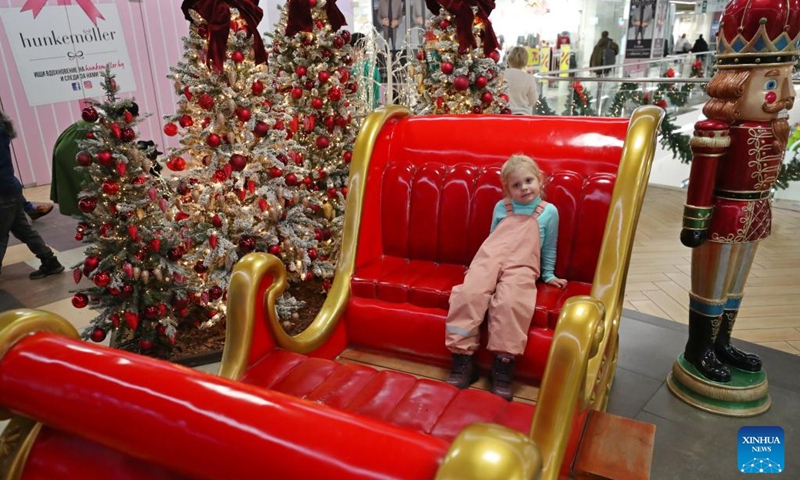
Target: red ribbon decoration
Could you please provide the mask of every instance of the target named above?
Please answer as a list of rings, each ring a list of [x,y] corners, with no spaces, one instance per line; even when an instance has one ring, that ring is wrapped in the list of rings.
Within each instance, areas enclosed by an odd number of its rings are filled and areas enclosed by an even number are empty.
[[[208,24],[210,35],[208,46],[207,62],[218,72],[222,72],[226,55],[228,38],[230,27],[230,8],[236,8],[247,23],[247,36],[253,35],[254,42],[255,64],[267,64],[267,54],[261,37],[257,32],[256,28],[263,17],[263,11],[258,5],[258,0],[184,0],[181,7],[186,19],[192,21],[189,10],[195,10]]]
[[[312,6],[310,0],[289,0],[287,16],[287,25],[285,31],[286,36],[293,36],[297,33],[302,31],[307,32],[313,32],[313,21],[311,11]],[[338,31],[342,26],[347,25],[345,17],[336,4],[336,0],[328,0],[326,4],[326,14],[333,31]]]
[[[97,24],[97,19],[105,19],[98,9],[92,2],[92,0],[76,0],[76,2],[96,26]],[[25,4],[21,8],[20,12],[32,10],[34,18],[38,16],[42,9],[47,3],[48,0],[27,0]],[[58,0],[58,5],[71,5],[71,0]]]
[[[456,30],[459,42],[459,53],[465,54],[468,50],[478,47],[472,31],[472,25],[476,14],[472,10],[473,6],[477,7],[477,15],[484,24],[483,47],[484,54],[488,55],[500,47],[491,23],[488,17],[495,7],[494,0],[439,0],[425,0],[428,9],[437,16],[443,6],[455,19]]]

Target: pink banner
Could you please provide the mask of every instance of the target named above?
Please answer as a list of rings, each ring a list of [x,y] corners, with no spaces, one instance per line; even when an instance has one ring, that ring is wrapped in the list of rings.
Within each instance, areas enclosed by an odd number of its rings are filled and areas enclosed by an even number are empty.
[[[75,0],[75,3],[77,3],[87,15],[94,24],[97,25],[97,18],[104,19],[104,18],[100,12],[94,5],[91,0]],[[41,12],[42,8],[46,5],[48,0],[27,0],[20,11],[25,12],[23,11],[33,10],[34,19]],[[57,5],[69,5],[73,2],[70,0],[57,0]]]

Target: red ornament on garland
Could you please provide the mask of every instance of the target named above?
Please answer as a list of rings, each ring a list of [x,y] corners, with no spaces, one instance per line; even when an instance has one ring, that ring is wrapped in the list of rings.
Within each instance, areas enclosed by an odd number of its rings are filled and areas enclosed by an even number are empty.
[[[281,247],[278,245],[271,245],[268,249],[268,253],[278,256],[281,252]]]
[[[213,286],[213,287],[209,289],[208,295],[210,300],[214,301],[222,297],[223,293],[223,291],[221,287],[217,286]]]
[[[98,113],[93,106],[86,106],[82,111],[81,117],[85,122],[93,123],[97,121],[99,117]]]
[[[442,62],[440,68],[443,73],[448,75],[452,73],[454,69],[454,67],[452,63],[448,62]]]
[[[78,202],[78,206],[81,211],[82,212],[87,214],[93,212],[97,206],[97,202],[96,198],[88,197],[83,197]]]
[[[475,80],[475,86],[477,89],[481,89],[485,88],[488,82],[488,79],[484,76],[478,76]]]
[[[178,126],[172,123],[168,123],[170,124],[166,124],[163,128],[164,133],[168,136],[173,136],[177,135],[178,131]]]
[[[241,63],[243,62],[245,58],[243,53],[242,52],[237,50],[238,51],[233,52],[231,56],[231,59],[236,63]]]
[[[321,83],[325,83],[329,80],[330,76],[330,74],[326,71],[320,71],[318,75],[318,79]]]
[[[489,58],[491,58],[495,63],[499,63],[500,59],[500,54],[496,49],[489,54]]]
[[[88,304],[88,298],[85,294],[79,293],[80,294],[75,294],[72,299],[72,303],[75,308],[85,308]]]
[[[213,110],[215,103],[214,98],[210,94],[204,93],[198,97],[198,103],[200,107],[206,110]]]
[[[84,273],[87,274],[95,270],[99,263],[99,257],[89,256],[84,261]]]
[[[76,156],[76,163],[80,166],[86,167],[90,166],[92,162],[92,158],[91,155],[86,152],[79,152]]]
[[[113,164],[113,153],[107,150],[103,150],[97,154],[97,159],[99,164],[106,167],[111,167]]]
[[[212,217],[211,222],[214,227],[218,228],[222,227],[223,223],[221,217],[217,214],[216,214]]]
[[[346,163],[350,163],[352,159],[352,152],[346,151],[343,154],[343,161]]]
[[[252,94],[258,96],[256,95],[261,95],[264,91],[264,84],[260,81],[256,80],[258,81],[253,82],[251,89]]]
[[[109,274],[105,272],[99,272],[94,275],[93,280],[96,286],[101,287],[106,287],[110,283],[111,279]]]
[[[339,79],[341,83],[345,83],[349,80],[350,76],[350,71],[344,68],[339,68],[337,71],[339,78]]]
[[[236,108],[236,113],[237,119],[241,122],[246,122],[250,120],[251,116],[251,112],[249,109],[245,108],[238,108],[237,110]]]
[[[306,67],[302,66],[297,66],[295,70],[295,73],[300,77],[302,77],[306,75],[307,71]]]
[[[179,157],[169,159],[166,164],[168,168],[172,171],[183,171],[186,167],[186,162],[183,158]]]
[[[173,247],[168,251],[167,255],[170,260],[174,262],[176,262],[182,258],[184,254],[183,249],[180,247]]]
[[[96,342],[97,343],[102,342],[106,337],[106,331],[98,327],[98,328],[93,329],[93,330],[90,337],[92,341]]]
[[[235,154],[230,157],[229,164],[233,170],[238,172],[243,170],[247,164],[249,158],[239,154]]]
[[[189,115],[184,115],[180,117],[179,122],[180,126],[186,128],[187,128],[193,125],[193,120],[191,116]]]
[[[491,104],[494,99],[494,97],[492,93],[487,91],[483,93],[481,97],[481,101],[485,104]]]
[[[136,135],[135,131],[131,128],[126,127],[121,129],[120,139],[124,142],[129,142],[133,141],[136,137]]]
[[[285,184],[288,186],[295,186],[299,184],[297,175],[293,173],[290,173],[285,176]]]
[[[311,100],[311,107],[318,110],[323,108],[324,103],[322,99],[318,97],[316,97]]]
[[[248,236],[244,236],[239,240],[239,245],[240,249],[244,252],[248,252],[252,251],[255,247],[255,242],[254,238]]]
[[[342,91],[340,88],[334,87],[329,90],[328,94],[328,98],[333,101],[339,101],[342,97]]]
[[[183,88],[183,92],[187,100],[187,101],[191,101],[193,95],[192,94],[190,90],[190,88],[188,85]]]
[[[158,308],[154,305],[147,305],[144,310],[144,314],[145,318],[152,320],[158,317]]]
[[[338,49],[338,48],[342,48],[345,44],[345,43],[344,39],[340,37],[336,37],[333,41],[333,46]]]
[[[303,94],[303,90],[299,87],[295,87],[291,89],[291,94],[292,98],[297,99],[298,99],[302,98]]]
[[[112,180],[107,180],[102,183],[101,188],[102,192],[108,195],[115,195],[119,192],[119,188],[120,190],[119,184]]]
[[[466,91],[469,87],[469,81],[467,77],[462,75],[456,77],[453,81],[453,85],[456,90],[461,91]]]
[[[253,134],[258,138],[262,138],[262,137],[266,136],[269,130],[269,125],[264,122],[257,122],[253,130]]]
[[[483,109],[480,106],[476,105],[472,107],[472,113],[475,114],[481,114],[483,113]]]
[[[324,136],[318,136],[316,140],[316,147],[321,150],[327,149],[330,143],[330,142],[328,138]]]
[[[450,26],[450,22],[448,20],[444,20],[444,19],[440,21],[438,25],[441,30],[445,30]]]
[[[140,340],[139,345],[140,351],[145,352],[150,351],[153,347],[153,341],[150,339],[144,338]]]
[[[269,169],[269,173],[270,177],[275,178],[279,177],[283,175],[283,171],[280,168],[276,167],[272,167]]]
[[[307,253],[310,259],[313,260],[317,258],[318,254],[316,249],[310,248]]]
[[[219,135],[215,134],[211,134],[206,138],[206,142],[209,147],[214,148],[215,148],[219,147],[222,142],[221,138]]]

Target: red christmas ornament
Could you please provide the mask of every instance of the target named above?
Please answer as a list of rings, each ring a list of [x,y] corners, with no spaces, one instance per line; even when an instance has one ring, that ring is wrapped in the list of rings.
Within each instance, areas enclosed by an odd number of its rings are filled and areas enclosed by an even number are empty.
[[[341,38],[343,39],[346,44],[349,44],[352,38],[351,33],[347,30],[342,30],[340,33]]]
[[[186,161],[180,157],[176,157],[171,159],[167,163],[167,167],[172,171],[183,171],[186,167]]]
[[[178,132],[178,126],[172,123],[168,123],[170,124],[166,124],[163,128],[164,133],[168,136],[175,136]]]
[[[507,102],[509,101],[509,97],[505,93],[501,93],[503,94],[500,94],[500,98],[505,102]]]
[[[219,169],[214,172],[213,177],[215,181],[220,182],[224,182],[228,177],[227,173],[222,169]]]
[[[253,82],[251,89],[252,94],[258,96],[256,95],[261,95],[264,91],[264,84],[260,81],[256,80],[258,81]]]
[[[318,110],[323,108],[324,103],[322,99],[318,97],[316,97],[311,100],[311,107]]]
[[[252,251],[255,247],[255,241],[252,237],[246,236],[242,236],[244,237],[240,238],[239,245],[240,249],[244,252],[248,252]]]
[[[90,336],[91,340],[97,343],[102,342],[106,337],[106,331],[99,327],[94,329],[93,330]]]
[[[322,29],[324,28],[324,24],[321,20],[317,20],[314,22],[317,29]]]
[[[211,134],[206,138],[206,142],[209,147],[214,148],[219,147],[219,146],[222,142],[221,138],[219,135],[215,134]]]
[[[262,137],[266,136],[269,130],[269,125],[264,122],[257,122],[253,130],[253,134],[258,138],[262,138]]]
[[[229,164],[233,171],[242,171],[247,164],[249,158],[239,154],[235,154],[230,157]]]
[[[106,180],[101,184],[101,189],[105,194],[110,195],[116,195],[119,191],[119,184],[112,180]]]
[[[485,104],[490,104],[494,99],[494,97],[492,93],[487,91],[488,92],[484,92],[481,96],[481,101]]]
[[[496,49],[489,54],[489,58],[491,58],[495,63],[499,63],[500,59],[500,54]]]
[[[285,176],[285,184],[288,186],[294,186],[298,185],[298,179],[297,175],[293,173],[290,173]]]
[[[161,245],[160,240],[159,238],[154,238],[149,242],[148,247],[149,249],[154,252],[159,252],[160,250]]]
[[[316,147],[321,150],[327,149],[330,143],[330,142],[328,138],[324,136],[318,136],[316,140]]]
[[[119,314],[114,313],[109,316],[110,321],[111,321],[114,328],[119,328],[121,320]]]
[[[102,237],[106,237],[111,233],[112,233],[113,226],[107,223],[103,223],[105,224],[100,225],[99,230],[98,228],[99,233]]]
[[[210,94],[204,93],[198,97],[198,103],[200,107],[206,110],[213,110],[215,103],[214,98]]]
[[[272,254],[273,255],[280,255],[281,251],[281,247],[278,245],[271,245],[268,249],[268,253]]]
[[[332,115],[327,115],[323,120],[323,124],[330,129],[334,128],[335,122],[335,117]]]
[[[193,120],[191,116],[189,115],[184,115],[180,117],[179,122],[180,126],[186,128],[187,128],[193,125]]]
[[[97,159],[99,164],[110,168],[113,164],[113,153],[107,150],[103,150],[97,154]]]
[[[445,30],[450,26],[450,22],[448,20],[444,20],[444,19],[440,21],[438,25],[441,30]]]
[[[346,151],[343,154],[343,161],[346,163],[350,163],[352,159],[352,152]]]
[[[121,291],[122,291],[122,295],[125,297],[130,297],[133,293],[133,286],[129,284],[124,284]]]
[[[338,49],[343,47],[345,44],[345,43],[344,39],[340,37],[336,37],[333,41],[333,46]]]
[[[123,162],[119,162],[115,164],[115,171],[116,169],[118,175],[121,176],[125,176],[127,168],[127,164]]]
[[[310,248],[307,253],[310,259],[313,260],[317,258],[318,254],[316,249]]]
[[[207,25],[205,24],[200,24],[202,25],[198,26],[197,32],[199,36],[203,38],[207,38],[209,34],[209,30]]]
[[[85,308],[88,304],[88,298],[85,294],[79,293],[80,294],[75,294],[72,299],[72,303],[75,308]]]
[[[325,83],[329,80],[330,76],[330,74],[326,71],[320,71],[318,75],[318,79],[321,83]]]
[[[317,3],[316,0],[310,0],[309,3],[310,7],[315,7]]]
[[[192,97],[192,94],[190,90],[190,88],[187,84],[187,86],[184,86],[183,91],[184,94],[187,100],[187,101],[191,101]]]
[[[106,287],[110,283],[111,279],[109,274],[105,272],[99,272],[94,275],[93,280],[96,286],[101,287]]]
[[[666,109],[668,105],[666,101],[667,100],[662,99],[656,102],[655,101],[655,105],[663,109]]]
[[[82,277],[82,271],[78,268],[77,268],[73,270],[73,278],[76,284],[78,284],[80,281]]]
[[[488,79],[484,76],[478,76],[475,80],[475,86],[477,89],[481,89],[485,88],[488,82]]]
[[[144,314],[145,318],[152,320],[158,317],[158,308],[154,305],[147,305],[144,310]]]
[[[201,123],[201,128],[205,129],[211,122],[211,120],[209,117],[205,117]]]
[[[239,108],[237,109],[236,110],[236,115],[238,120],[242,122],[246,122],[250,120],[251,116],[251,112],[249,109],[245,108]]]
[[[222,221],[221,217],[217,214],[216,214],[212,217],[211,222],[214,227],[218,228],[222,227],[223,222]]]
[[[194,266],[193,269],[195,272],[200,274],[205,273],[208,269],[203,263],[202,261],[197,261]]]
[[[127,230],[130,237],[133,241],[137,241],[138,239],[138,227],[135,225],[128,225]]]
[[[453,85],[456,90],[461,91],[466,91],[469,87],[469,81],[467,77],[462,75],[456,77],[453,81]]]
[[[306,67],[302,66],[297,66],[295,70],[295,73],[300,77],[302,77],[306,75],[307,71]]]
[[[267,208],[267,202],[265,199],[261,198],[259,200],[258,198],[258,203],[259,209],[263,212],[265,212]]]
[[[350,117],[348,114],[348,117],[340,116],[339,115],[336,119],[336,124],[341,127],[343,128],[347,126],[350,122]]]
[[[670,68],[666,71],[665,76],[669,78],[673,78],[675,75],[675,71],[671,68]]]
[[[184,253],[182,248],[180,247],[173,247],[168,251],[167,255],[170,260],[176,262],[182,258]]]
[[[477,105],[472,107],[472,113],[475,114],[481,114],[483,113],[483,109],[479,106],[478,107]]]
[[[150,351],[153,347],[153,343],[152,339],[142,338],[139,343],[139,345],[140,351],[145,352]]]
[[[97,205],[97,199],[90,197],[83,197],[78,202],[78,206],[81,212],[88,214],[94,211]]]
[[[76,156],[76,163],[80,166],[86,167],[90,166],[92,162],[92,158],[91,155],[85,152],[79,152]]]
[[[269,173],[270,177],[275,178],[279,177],[283,175],[283,171],[280,168],[276,167],[272,167],[269,169]]]
[[[338,68],[337,71],[339,78],[339,79],[341,83],[345,83],[349,80],[350,76],[350,71],[344,68]]]
[[[86,137],[89,139],[95,139],[95,137],[94,132],[89,131],[88,133],[87,131]]]
[[[291,89],[291,94],[292,98],[297,99],[298,99],[302,98],[303,94],[303,90],[299,87],[295,87]]]
[[[124,320],[127,326],[133,331],[137,330],[139,323],[139,318],[138,314],[134,312],[126,311],[123,315]]]
[[[334,87],[335,88],[331,88],[328,92],[328,98],[333,101],[339,101],[342,97],[342,91],[340,88]]]
[[[131,128],[126,127],[121,129],[120,139],[124,142],[129,142],[133,141],[136,137],[136,135],[135,131]]]
[[[355,93],[358,89],[358,83],[354,81],[346,85],[346,87],[351,93]]]
[[[123,116],[126,123],[131,123],[134,119],[134,117],[132,113],[126,109],[124,112]]]
[[[231,54],[231,59],[236,63],[241,63],[243,62],[245,58],[243,53],[242,52],[237,50]]]
[[[211,247],[212,248],[216,248],[216,247],[218,243],[218,237],[215,235],[211,235],[209,238],[209,244]]]
[[[453,64],[449,62],[442,62],[441,66],[440,67],[441,71],[445,74],[450,74],[453,72],[454,68]]]
[[[307,132],[311,132],[314,130],[316,123],[316,116],[312,115],[311,115],[304,117],[303,122],[304,130]]]
[[[93,106],[86,106],[82,111],[81,117],[85,122],[93,123],[97,121],[99,117],[98,113]]]
[[[222,297],[223,293],[222,287],[216,286],[211,287],[208,292],[209,299],[213,301],[218,299]]]

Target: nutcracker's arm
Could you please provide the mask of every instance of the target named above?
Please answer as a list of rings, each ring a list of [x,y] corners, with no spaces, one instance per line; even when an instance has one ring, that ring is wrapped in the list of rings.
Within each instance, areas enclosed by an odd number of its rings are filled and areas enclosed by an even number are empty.
[[[684,209],[681,236],[681,241],[686,247],[695,248],[704,243],[713,211],[713,194],[718,164],[730,145],[729,126],[726,122],[711,119],[698,122],[695,126],[695,131],[690,143],[693,156],[686,202]]]

